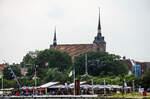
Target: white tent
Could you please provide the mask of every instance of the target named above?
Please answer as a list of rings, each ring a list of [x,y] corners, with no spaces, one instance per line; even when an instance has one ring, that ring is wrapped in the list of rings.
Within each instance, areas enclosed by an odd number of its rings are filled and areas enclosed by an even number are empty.
[[[45,84],[44,84],[40,86],[37,87],[39,88],[48,88],[52,86],[60,84],[60,82],[50,82]]]
[[[38,87],[31,86],[33,87],[27,86],[23,86],[21,89],[25,90],[26,88],[30,90],[34,88],[36,89]]]
[[[80,85],[81,88],[86,88],[84,89],[92,88],[94,86],[90,85]]]
[[[61,89],[62,88],[66,88],[66,86],[64,85],[55,85],[48,88],[56,88]]]
[[[115,85],[111,85],[111,88],[121,89],[122,87],[123,86]]]
[[[84,87],[87,87],[88,86],[89,88],[90,84],[90,83],[86,81],[82,81],[84,82],[80,82],[80,88],[82,84],[83,85],[88,85]],[[68,87],[70,88],[74,88],[74,83],[71,83],[71,85],[70,83]],[[83,87],[83,86],[82,85],[82,87]]]
[[[47,83],[37,87],[38,88],[45,88],[45,92],[47,95],[47,88],[49,88],[56,85],[60,85],[62,83],[58,82],[50,82],[48,83]]]

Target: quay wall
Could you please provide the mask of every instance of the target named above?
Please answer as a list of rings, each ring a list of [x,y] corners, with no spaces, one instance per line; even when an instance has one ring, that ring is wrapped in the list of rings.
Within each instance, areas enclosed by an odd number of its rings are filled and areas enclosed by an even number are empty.
[[[107,97],[38,97],[38,96],[15,96],[14,98],[13,96],[5,96],[5,97],[0,97],[0,99],[143,99],[143,98],[107,98]],[[145,99],[145,98],[144,99]]]

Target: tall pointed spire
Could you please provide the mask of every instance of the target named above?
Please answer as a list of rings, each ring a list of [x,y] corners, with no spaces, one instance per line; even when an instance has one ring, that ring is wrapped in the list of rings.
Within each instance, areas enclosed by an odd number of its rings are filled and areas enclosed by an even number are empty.
[[[100,7],[99,9],[99,16],[98,27],[98,31],[102,30],[101,29],[100,17]]]
[[[54,36],[53,43],[54,49],[57,45],[56,34],[56,25],[55,27]]]
[[[104,39],[103,35],[102,37],[101,29],[100,16],[100,7],[99,9],[99,14],[98,27],[98,31],[97,35],[94,40],[93,42],[95,43],[104,42],[105,42]]]
[[[55,25],[54,37],[54,41],[56,41],[56,27]]]

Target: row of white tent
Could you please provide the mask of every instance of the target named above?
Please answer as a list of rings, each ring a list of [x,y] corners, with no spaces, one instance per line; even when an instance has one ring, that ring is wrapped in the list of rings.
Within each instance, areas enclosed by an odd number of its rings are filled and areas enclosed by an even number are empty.
[[[89,88],[94,88],[101,89],[108,88],[109,89],[114,88],[121,89],[122,87],[123,86],[115,85],[80,85],[80,88],[88,89]],[[64,85],[55,85],[48,88],[61,88],[59,89],[64,88],[74,88],[74,85],[68,85],[67,87]]]
[[[22,87],[22,89],[26,89],[26,88],[30,89],[37,88],[53,88],[57,89],[70,88],[74,88],[74,84],[73,83],[68,85],[66,83],[65,85],[58,82],[51,82],[47,83],[43,85],[36,87],[25,87],[27,86]],[[111,89],[115,89],[113,88],[120,89],[124,87],[117,85],[92,85],[88,84],[85,82],[80,82],[80,88],[88,89],[89,88],[93,88],[102,89],[106,88]],[[125,87],[128,88],[132,88],[130,87]]]

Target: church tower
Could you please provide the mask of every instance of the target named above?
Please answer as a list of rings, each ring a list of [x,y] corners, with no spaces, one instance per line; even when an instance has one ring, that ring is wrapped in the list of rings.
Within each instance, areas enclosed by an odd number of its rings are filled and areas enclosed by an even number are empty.
[[[100,16],[100,8],[99,10],[99,16],[98,27],[98,31],[97,35],[94,40],[93,43],[93,50],[96,51],[106,51],[106,43],[103,36],[102,37],[101,29]]]

